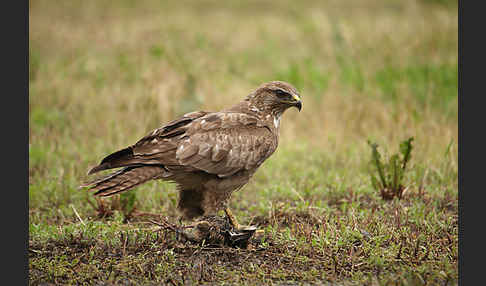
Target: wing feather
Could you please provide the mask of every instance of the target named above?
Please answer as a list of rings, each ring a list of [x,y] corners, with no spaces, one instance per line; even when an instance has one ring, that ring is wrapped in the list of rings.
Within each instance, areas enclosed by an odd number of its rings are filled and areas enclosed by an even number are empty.
[[[148,165],[175,165],[179,164],[176,158],[175,153],[180,140],[180,136],[184,136],[187,129],[195,120],[208,114],[208,112],[202,111],[198,111],[186,114],[179,118],[170,122],[164,126],[154,130],[139,140],[136,144],[113,153],[104,158],[100,164],[89,170],[88,175],[96,173],[103,170],[124,167],[130,167]]]
[[[273,134],[270,128],[266,126],[255,117],[247,114],[234,112],[219,112],[215,113],[195,112],[183,116],[158,129],[153,131],[133,145],[108,156],[104,159],[100,165],[92,169],[90,174],[101,170],[127,166],[159,165],[164,167],[170,172],[200,170],[223,177],[229,176],[239,171],[256,169],[260,164],[274,152],[277,146],[277,135]]]
[[[277,146],[277,140],[275,135],[266,127],[258,124],[258,119],[250,115],[239,113],[225,113],[221,112],[200,118],[189,125],[185,135],[185,139],[179,144],[176,154],[176,158],[180,164],[186,166],[205,171],[209,173],[218,175],[220,177],[227,177],[239,171],[255,169],[267,158],[274,152]]]

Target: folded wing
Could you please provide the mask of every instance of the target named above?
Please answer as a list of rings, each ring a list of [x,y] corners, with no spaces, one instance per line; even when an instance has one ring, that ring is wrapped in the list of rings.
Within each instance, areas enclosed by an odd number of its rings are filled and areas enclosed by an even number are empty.
[[[203,117],[192,123],[178,145],[176,153],[176,158],[179,164],[201,170],[211,174],[215,174],[222,178],[230,176],[242,170],[252,170],[257,168],[267,158],[274,152],[277,146],[276,138],[269,128],[261,124],[257,118],[243,113],[227,113],[216,113]]]

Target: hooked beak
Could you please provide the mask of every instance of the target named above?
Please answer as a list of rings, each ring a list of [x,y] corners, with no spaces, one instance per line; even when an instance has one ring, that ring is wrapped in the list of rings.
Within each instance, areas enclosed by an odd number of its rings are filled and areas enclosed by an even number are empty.
[[[299,111],[300,112],[302,108],[302,101],[298,100],[300,101],[295,102],[292,106],[297,108]]]

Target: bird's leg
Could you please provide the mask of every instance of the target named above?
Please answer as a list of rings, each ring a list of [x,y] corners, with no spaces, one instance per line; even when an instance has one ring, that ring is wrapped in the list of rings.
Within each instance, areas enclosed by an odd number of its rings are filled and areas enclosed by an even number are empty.
[[[226,215],[229,219],[232,226],[236,229],[240,229],[240,226],[232,212],[227,206],[224,210]]]
[[[256,230],[256,227],[252,226],[243,226],[238,223],[236,219],[231,210],[227,207],[226,206],[224,210],[226,215],[229,219],[231,224],[236,230],[245,231],[252,231]]]

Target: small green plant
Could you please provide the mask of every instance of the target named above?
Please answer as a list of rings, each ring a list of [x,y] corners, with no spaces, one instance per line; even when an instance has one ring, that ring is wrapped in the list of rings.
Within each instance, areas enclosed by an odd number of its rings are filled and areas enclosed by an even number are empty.
[[[124,192],[120,194],[120,207],[124,215],[125,219],[126,220],[132,217],[136,208],[136,192],[131,191],[133,192],[127,191],[129,192]]]
[[[97,197],[95,197],[96,203],[96,205],[92,200],[88,199],[87,201],[90,206],[94,209],[97,217],[100,218],[107,218],[112,216],[114,208],[106,203],[105,204],[105,199]]]
[[[410,161],[411,156],[413,136],[400,143],[400,154],[393,154],[390,158],[387,164],[383,164],[381,160],[381,155],[378,150],[378,144],[372,142],[368,140],[368,143],[372,149],[372,155],[371,164],[376,167],[379,179],[375,176],[374,172],[370,172],[372,184],[375,189],[379,190],[382,198],[386,200],[390,200],[397,196],[400,200],[405,189],[403,182],[404,173],[408,162]]]
[[[90,200],[87,201],[94,209],[98,218],[103,218],[112,217],[115,211],[120,211],[124,215],[124,220],[128,220],[133,216],[136,209],[136,196],[135,192],[124,192],[111,198],[110,202],[108,204],[105,198],[95,197],[96,201],[96,205]]]

